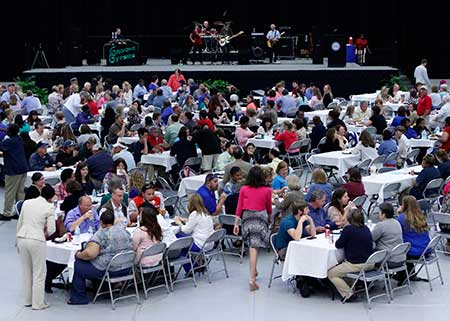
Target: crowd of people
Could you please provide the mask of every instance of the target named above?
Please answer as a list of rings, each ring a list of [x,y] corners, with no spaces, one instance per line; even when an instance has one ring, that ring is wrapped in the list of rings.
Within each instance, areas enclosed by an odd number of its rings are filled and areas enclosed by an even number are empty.
[[[260,249],[268,247],[271,233],[277,233],[275,245],[283,259],[290,241],[323,233],[328,229],[343,229],[335,247],[344,249],[345,261],[329,270],[328,276],[343,298],[350,302],[353,298],[349,287],[343,278],[347,272],[358,271],[375,249],[390,249],[404,241],[412,244],[408,257],[418,257],[429,242],[427,221],[417,204],[427,183],[436,178],[447,178],[450,173],[449,149],[450,145],[450,97],[443,82],[439,90],[440,101],[431,99],[426,86],[411,89],[410,96],[388,127],[386,102],[402,100],[397,84],[386,94],[384,89],[371,109],[366,101],[358,107],[338,105],[330,106],[327,125],[318,116],[308,119],[304,113],[328,108],[334,101],[331,85],[325,84],[323,92],[316,86],[293,82],[291,87],[280,81],[259,100],[250,95],[241,100],[234,85],[225,92],[218,92],[183,76],[178,68],[168,81],[154,76],[147,87],[142,79],[134,88],[126,81],[119,87],[97,77],[94,84],[86,82],[81,90],[75,77],[68,87],[57,85],[52,88],[44,114],[52,116],[50,122],[41,121],[42,106],[33,105],[32,94],[24,96],[16,86],[10,84],[1,95],[2,123],[0,149],[4,158],[5,204],[0,220],[18,219],[17,242],[24,269],[25,305],[37,309],[47,308],[43,292],[52,293],[53,281],[67,266],[46,261],[45,241],[71,233],[93,233],[85,248],[76,253],[69,304],[87,304],[86,280],[101,277],[112,256],[132,249],[140,256],[146,248],[160,242],[170,245],[178,238],[191,234],[195,241],[190,251],[199,252],[205,245],[206,240],[220,225],[216,216],[225,212],[236,216],[233,234],[242,235],[248,249],[250,269],[249,286],[251,291],[259,290],[257,263]],[[371,231],[365,226],[363,213],[351,201],[365,194],[360,168],[350,168],[345,184],[332,185],[326,172],[321,167],[312,171],[311,181],[302,186],[286,158],[286,153],[315,152],[322,153],[349,149],[363,160],[398,152],[398,158],[383,165],[401,168],[408,165],[408,155],[411,150],[410,139],[423,136],[439,127],[443,129],[439,150],[433,155],[422,149],[417,161],[424,167],[413,186],[405,192],[397,215],[390,204],[379,204],[379,224]],[[183,217],[173,208],[166,208],[164,189],[157,178],[163,178],[175,187],[180,178],[205,173],[204,184],[188,198],[187,217]],[[177,160],[171,169],[141,162],[142,155],[167,153]],[[258,135],[271,136],[280,145],[270,149],[257,147],[248,140]],[[346,128],[356,123],[375,128],[376,135],[365,129],[355,141]],[[60,170],[60,182],[53,187],[46,183],[43,172]],[[168,212],[182,228],[176,235],[164,217]],[[293,150],[290,145],[308,138],[312,141],[306,150]],[[185,161],[201,155],[201,164],[194,168],[185,168]],[[128,269],[118,265],[110,268],[114,275],[129,273]],[[162,260],[158,257],[145,257],[145,266],[153,266]],[[105,192],[98,207],[93,205],[94,194]],[[13,204],[24,199],[20,213],[13,213]],[[32,185],[25,188],[26,174],[33,170]],[[127,147],[122,141],[123,137],[135,137],[134,143]],[[131,236],[124,227],[137,225],[138,229]],[[54,202],[57,198],[60,211],[56,219]],[[279,124],[280,117],[292,117]],[[398,275],[399,283],[404,281],[404,275]],[[216,174],[223,171],[223,179]],[[444,194],[450,189],[447,183]]]

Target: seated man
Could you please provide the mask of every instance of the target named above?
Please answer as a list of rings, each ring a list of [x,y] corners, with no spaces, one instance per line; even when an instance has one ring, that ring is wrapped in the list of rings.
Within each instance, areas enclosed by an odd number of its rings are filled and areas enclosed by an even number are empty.
[[[220,197],[219,202],[216,201],[215,192],[218,188],[218,184],[219,184],[217,176],[213,174],[207,174],[205,179],[205,183],[196,191],[201,196],[204,203],[205,207],[211,215],[219,215],[222,211],[222,207],[226,199],[226,194],[222,193]]]
[[[60,163],[56,163],[51,156],[47,152],[47,148],[50,146],[45,142],[39,142],[37,146],[38,146],[37,151],[33,153],[30,157],[29,162],[31,171],[55,171],[56,167],[60,167],[63,165]]]
[[[75,165],[78,160],[78,152],[75,147],[77,146],[75,142],[71,140],[66,140],[63,145],[63,146],[59,151],[56,157],[56,162],[62,164],[62,166],[71,166]]]
[[[132,250],[131,238],[129,232],[120,225],[114,225],[114,213],[110,210],[105,210],[101,217],[101,229],[94,234],[84,250],[78,251],[75,255],[74,274],[72,283],[71,294],[68,304],[88,304],[89,300],[86,294],[86,279],[102,278],[112,257],[119,253]],[[129,273],[130,268],[112,264],[110,267],[110,276],[115,277]]]
[[[122,114],[118,113],[115,117],[116,120],[114,124],[109,128],[108,135],[106,139],[111,145],[116,143],[119,137],[125,137],[129,135],[126,125],[125,120],[125,116]]]
[[[139,209],[143,203],[149,203],[159,209],[164,209],[164,198],[162,194],[158,192],[153,184],[145,184],[142,189],[142,193],[132,199],[129,203],[128,210],[127,209],[128,216],[131,222],[136,222],[138,219]]]
[[[323,207],[326,201],[326,194],[321,190],[316,190],[310,195],[308,207],[309,207],[309,214],[313,219],[315,227],[317,233],[321,233],[325,232],[326,228],[333,229],[337,229],[337,225],[333,221],[329,219]]]
[[[275,240],[275,246],[281,259],[284,260],[286,255],[288,245],[291,240],[299,240],[303,237],[316,235],[316,229],[314,223],[314,221],[310,215],[309,217],[309,209],[307,203],[304,201],[300,200],[293,203],[293,213],[289,215],[282,219],[279,230],[277,236]]]
[[[228,196],[232,194],[238,193],[240,186],[243,182],[242,183],[242,178],[243,176],[242,171],[239,167],[235,166],[231,168],[230,173],[230,177],[231,179],[225,184],[223,188],[223,192]]]
[[[50,132],[46,129],[45,128],[44,124],[40,122],[36,122],[38,123],[35,123],[35,130],[30,132],[30,138],[37,143],[50,140],[51,137]]]
[[[224,170],[226,166],[227,165],[235,160],[234,156],[232,155],[235,146],[232,145],[230,141],[225,144],[225,150],[219,156],[217,160],[216,167],[215,169],[218,171],[224,171]]]
[[[121,223],[126,226],[128,225],[127,210],[127,205],[123,202],[124,196],[124,191],[122,186],[116,186],[110,189],[111,199],[104,204],[102,206],[99,212],[101,216],[105,210],[111,210],[114,214],[115,219],[114,224]]]
[[[82,196],[79,200],[79,206],[69,211],[66,216],[64,223],[67,231],[74,232],[78,226],[81,233],[88,233],[91,226],[92,231],[96,231],[100,228],[100,223],[99,216],[96,211],[92,209],[92,202],[90,196]]]

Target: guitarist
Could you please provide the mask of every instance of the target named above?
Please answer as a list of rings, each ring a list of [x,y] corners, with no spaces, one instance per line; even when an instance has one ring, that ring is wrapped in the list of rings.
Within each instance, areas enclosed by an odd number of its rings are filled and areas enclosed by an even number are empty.
[[[230,43],[227,43],[223,46],[221,46],[222,54],[222,64],[230,64],[230,59],[229,55],[230,49]],[[226,23],[220,31],[219,35],[219,39],[220,39],[233,36],[233,32],[231,28],[229,23]]]
[[[197,57],[200,62],[200,64],[203,64],[202,59],[202,51],[203,43],[201,35],[202,37],[202,30],[200,25],[196,25],[194,30],[193,30],[189,36],[190,40],[192,44],[192,64],[195,64],[195,59],[196,53],[197,51]]]
[[[267,42],[268,47],[269,63],[273,63],[271,62],[277,63],[278,54],[278,50],[277,45],[279,40],[281,36],[279,31],[276,28],[275,24],[271,24],[270,27],[271,30],[267,33],[266,37],[268,41]]]

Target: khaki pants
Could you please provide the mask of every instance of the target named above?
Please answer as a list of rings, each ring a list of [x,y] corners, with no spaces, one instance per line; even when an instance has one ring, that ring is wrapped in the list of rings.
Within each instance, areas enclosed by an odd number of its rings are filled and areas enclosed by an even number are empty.
[[[218,157],[221,154],[213,154],[211,155],[203,155],[202,157],[202,161],[201,168],[203,172],[207,172],[213,170],[216,165]]]
[[[25,196],[24,189],[24,185],[27,173],[24,174],[11,176],[5,175],[5,194],[4,211],[3,216],[12,216],[12,208],[15,203],[20,200],[23,200]]]
[[[44,293],[46,273],[46,245],[45,241],[41,241],[30,239],[18,238],[18,248],[22,263],[23,275],[23,283],[25,298],[25,305],[32,305],[32,308],[39,309],[45,305],[44,298]]]
[[[348,297],[350,294],[350,288],[346,281],[343,279],[347,273],[352,272],[360,272],[365,263],[357,264],[353,264],[345,260],[344,262],[332,268],[328,272],[328,276],[329,280],[333,283],[338,291],[342,297]],[[372,270],[374,266],[373,264],[368,266],[367,270]]]

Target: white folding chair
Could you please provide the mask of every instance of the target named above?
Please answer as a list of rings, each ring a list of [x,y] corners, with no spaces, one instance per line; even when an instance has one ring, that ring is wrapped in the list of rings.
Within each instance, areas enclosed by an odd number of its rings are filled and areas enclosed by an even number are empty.
[[[165,286],[169,294],[170,290],[168,282],[165,268],[163,262],[164,262],[163,258],[166,248],[166,244],[162,242],[157,244],[156,244],[145,249],[139,259],[138,265],[142,283],[144,291],[145,299],[147,299],[147,294],[150,290]],[[161,255],[161,260],[158,264],[150,267],[146,267],[142,265],[142,262],[145,257],[154,256],[156,255]],[[152,280],[156,280],[157,277],[162,270],[165,283],[163,285],[159,285],[151,287],[150,284]],[[151,278],[146,282],[145,275],[151,273],[152,275],[157,272],[156,276]]]
[[[355,272],[347,273],[345,276],[354,280],[349,293],[355,294],[360,291],[354,291],[357,281],[362,281],[364,284],[366,296],[368,304],[368,308],[371,309],[371,301],[376,298],[386,295],[389,304],[390,302],[390,296],[389,289],[385,275],[385,263],[388,257],[389,253],[387,250],[381,250],[373,253],[367,260],[364,264],[360,272]],[[369,293],[369,289],[375,281],[380,281],[383,280],[385,288],[385,293],[379,294],[371,297]],[[368,269],[372,264],[377,267],[373,270]],[[344,298],[343,302],[344,304],[346,300]]]
[[[173,285],[178,282],[186,281],[192,279],[195,287],[197,286],[196,284],[195,273],[192,272],[191,276],[187,276],[182,279],[177,279],[180,272],[184,264],[189,264],[191,268],[191,271],[193,271],[193,264],[191,252],[191,247],[193,243],[193,238],[190,236],[187,237],[179,238],[170,245],[166,250],[165,254],[166,266],[170,268],[178,266],[178,272],[174,273],[174,277],[172,279],[172,273],[169,272],[169,279],[171,291],[173,292]],[[182,250],[187,250],[187,256],[183,257],[171,258],[171,253],[181,253]]]
[[[106,294],[110,294],[112,309],[115,310],[115,302],[119,300],[132,297],[136,297],[139,305],[140,301],[138,290],[137,282],[135,277],[135,273],[134,262],[136,254],[134,251],[128,251],[126,252],[118,253],[111,259],[106,269],[93,301],[94,304],[100,295]],[[115,266],[115,265],[124,267],[123,269],[129,268],[130,272],[124,275],[113,277],[110,273],[111,266]],[[129,281],[133,281],[135,289],[135,294],[125,295],[127,296],[121,296],[122,293]],[[124,283],[120,290],[119,289],[113,290],[112,288],[112,284],[122,282]],[[102,287],[104,282],[108,282],[108,291],[101,292]],[[113,294],[114,291],[119,291],[119,296],[115,298]]]
[[[269,281],[268,287],[270,288],[273,280],[281,277],[281,274],[274,277],[273,274],[274,276],[275,267],[278,265],[282,265],[283,261],[280,257],[276,248],[275,247],[275,240],[278,234],[279,233],[275,233],[270,236],[270,245],[274,255],[273,260],[271,272],[270,276]]]
[[[412,290],[411,290],[409,274],[406,263],[406,256],[411,246],[412,245],[408,242],[397,245],[393,248],[390,253],[387,259],[386,264],[385,271],[388,281],[389,291],[391,296],[391,300],[393,300],[394,291],[406,287],[408,288],[411,295],[412,295]],[[396,287],[392,287],[391,276],[392,275],[401,271],[405,271],[406,275],[406,284]]]
[[[426,186],[423,192],[423,199],[429,202],[432,207],[440,195],[440,189],[443,183],[444,182],[442,178],[438,178],[430,181]]]
[[[222,247],[222,242],[226,234],[226,229],[220,229],[213,232],[207,239],[202,247],[200,252],[191,252],[194,259],[194,266],[194,270],[202,268],[205,268],[207,273],[208,282],[211,283],[210,273],[210,263],[213,257],[220,255],[222,259],[223,265],[223,270],[214,271],[215,273],[224,271],[227,279],[229,277],[226,265],[224,254]],[[205,249],[212,244],[216,244],[216,246],[209,250]],[[201,263],[198,266],[195,266],[197,263]]]

